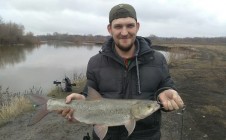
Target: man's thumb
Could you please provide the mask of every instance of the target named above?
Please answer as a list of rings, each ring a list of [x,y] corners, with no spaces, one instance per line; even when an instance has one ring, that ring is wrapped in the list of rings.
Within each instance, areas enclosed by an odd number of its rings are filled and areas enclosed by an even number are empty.
[[[66,98],[66,101],[65,101],[67,104],[71,102],[72,98],[71,94],[70,96],[69,94]]]

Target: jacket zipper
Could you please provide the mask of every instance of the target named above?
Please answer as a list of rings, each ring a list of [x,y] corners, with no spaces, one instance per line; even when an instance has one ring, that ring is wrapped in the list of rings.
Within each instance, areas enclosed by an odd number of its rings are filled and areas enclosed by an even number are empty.
[[[123,98],[126,98],[127,94],[126,96],[126,91],[128,84],[128,70],[126,69],[124,69],[123,80],[123,88],[122,95],[123,93]]]

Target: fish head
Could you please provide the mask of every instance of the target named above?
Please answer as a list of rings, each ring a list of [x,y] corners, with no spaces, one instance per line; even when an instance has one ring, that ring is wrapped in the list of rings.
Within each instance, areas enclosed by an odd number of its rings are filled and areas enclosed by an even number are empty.
[[[143,119],[148,116],[155,112],[156,111],[160,108],[160,105],[156,102],[158,101],[154,101],[146,100],[148,101],[144,100],[142,100],[133,105],[131,110],[132,114],[134,117],[135,118],[139,120],[139,119]]]

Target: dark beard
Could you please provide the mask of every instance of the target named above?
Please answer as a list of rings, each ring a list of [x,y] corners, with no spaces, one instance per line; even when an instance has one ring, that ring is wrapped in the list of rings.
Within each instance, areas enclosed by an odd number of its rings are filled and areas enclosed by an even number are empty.
[[[117,48],[119,48],[121,51],[126,52],[130,51],[133,46],[133,44],[128,45],[130,46],[124,47],[118,44],[115,44]]]

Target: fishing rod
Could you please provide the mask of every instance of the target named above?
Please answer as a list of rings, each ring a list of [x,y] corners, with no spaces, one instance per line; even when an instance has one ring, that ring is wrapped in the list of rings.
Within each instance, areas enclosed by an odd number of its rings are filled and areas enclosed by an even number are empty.
[[[180,140],[183,140],[183,135],[184,121],[184,112],[186,108],[185,104],[181,110],[181,113],[176,113],[179,115],[181,115],[181,123],[180,136]]]
[[[181,111],[181,128],[180,137],[181,135],[180,140],[183,140],[183,134],[184,120],[184,112],[186,108],[185,104]]]

